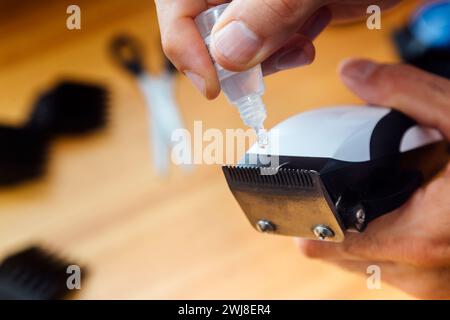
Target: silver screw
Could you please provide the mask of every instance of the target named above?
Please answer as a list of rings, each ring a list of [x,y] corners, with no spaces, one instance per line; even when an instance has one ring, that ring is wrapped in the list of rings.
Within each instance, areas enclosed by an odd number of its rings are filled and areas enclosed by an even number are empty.
[[[276,230],[276,226],[271,222],[267,220],[259,220],[256,224],[256,226],[257,230],[263,233],[271,233],[275,231]]]
[[[365,220],[366,216],[365,218],[365,213],[364,209],[359,209],[356,213],[356,217],[358,224],[362,225],[363,223],[364,225]]]
[[[334,233],[332,229],[327,226],[323,225],[318,225],[314,227],[313,232],[315,236],[321,240],[325,240],[325,239],[334,237],[335,234]]]

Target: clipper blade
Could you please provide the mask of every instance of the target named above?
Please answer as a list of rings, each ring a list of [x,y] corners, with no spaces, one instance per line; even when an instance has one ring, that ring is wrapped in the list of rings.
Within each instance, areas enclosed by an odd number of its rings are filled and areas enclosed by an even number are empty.
[[[316,171],[294,168],[276,168],[239,165],[241,166],[224,166],[223,171],[232,192],[250,222],[257,230],[261,231],[261,224],[271,225],[270,232],[276,234],[316,239],[314,231],[317,226],[325,226],[332,230],[333,236],[326,240],[338,242],[344,239],[343,227],[319,175]]]

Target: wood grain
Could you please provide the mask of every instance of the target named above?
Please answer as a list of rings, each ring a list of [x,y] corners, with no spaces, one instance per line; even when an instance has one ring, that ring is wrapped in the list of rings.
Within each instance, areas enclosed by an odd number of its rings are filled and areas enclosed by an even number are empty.
[[[319,261],[308,260],[298,253],[291,239],[260,235],[251,228],[228,190],[219,166],[197,166],[193,172],[187,175],[175,167],[167,179],[158,178],[152,173],[143,100],[132,80],[112,63],[107,49],[110,38],[119,33],[130,33],[140,38],[147,48],[148,68],[156,73],[161,61],[157,23],[152,2],[147,0],[77,1],[82,9],[82,31],[68,31],[65,27],[67,1],[26,1],[21,5],[3,4],[0,27],[0,118],[3,123],[20,124],[27,118],[36,95],[58,79],[65,77],[104,82],[112,91],[109,127],[101,132],[80,138],[59,138],[53,145],[48,173],[43,179],[14,188],[0,190],[0,257],[31,243],[43,243],[87,265],[90,272],[78,297],[85,299],[221,298],[330,299],[372,299],[409,298],[385,283],[381,290],[367,290],[366,277],[345,272]],[[328,105],[359,102],[340,82],[335,70],[340,60],[350,56],[362,56],[388,62],[397,60],[390,38],[392,30],[404,22],[415,1],[383,16],[383,30],[369,32],[364,22],[330,28],[317,42],[317,61],[312,66],[272,76],[267,79],[268,128],[298,112]],[[211,102],[202,98],[185,78],[181,76],[177,80],[177,95],[187,126],[191,128],[195,120],[203,120],[204,128],[240,128],[242,124],[234,109],[228,105],[223,97]]]

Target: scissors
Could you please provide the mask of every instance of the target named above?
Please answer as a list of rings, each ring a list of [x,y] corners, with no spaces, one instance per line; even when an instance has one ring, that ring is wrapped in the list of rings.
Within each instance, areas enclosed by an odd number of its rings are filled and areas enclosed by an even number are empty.
[[[149,126],[149,139],[151,147],[154,167],[156,174],[161,176],[167,174],[169,170],[170,154],[174,143],[172,139],[172,135],[175,130],[184,128],[183,121],[176,101],[174,92],[176,69],[167,59],[164,71],[158,75],[151,74],[145,68],[143,60],[142,48],[139,41],[129,36],[123,35],[115,38],[112,42],[111,47],[111,51],[114,58],[126,71],[134,77],[141,92],[146,102],[147,114]],[[178,159],[174,159],[178,163],[183,163]],[[172,157],[178,157],[174,153]]]

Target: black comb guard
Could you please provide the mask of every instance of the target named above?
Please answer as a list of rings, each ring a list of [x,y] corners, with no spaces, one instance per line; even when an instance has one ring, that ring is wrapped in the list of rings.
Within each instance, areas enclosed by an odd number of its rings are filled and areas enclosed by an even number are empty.
[[[66,298],[73,291],[68,288],[67,280],[70,275],[67,271],[68,266],[75,264],[58,257],[40,247],[31,247],[6,258],[0,266],[0,300],[53,300]]]
[[[10,186],[16,184],[41,176],[45,170],[45,165],[48,155],[48,139],[39,131],[28,128],[17,128],[4,126],[0,126],[0,145],[1,149],[0,156],[0,186]]]
[[[40,96],[31,115],[30,119],[26,127],[33,128],[37,130],[45,132],[51,135],[66,134],[81,134],[95,130],[104,127],[106,123],[108,98],[108,91],[103,87],[99,85],[81,82],[71,81],[61,81],[56,87]]]
[[[61,135],[75,135],[88,133],[101,128],[105,126],[107,118],[108,92],[103,86],[88,83],[69,81],[63,81],[39,97],[29,119],[23,127],[16,127],[0,125],[0,186],[9,186],[39,177],[45,172],[45,166],[48,156],[49,143],[54,136]]]

